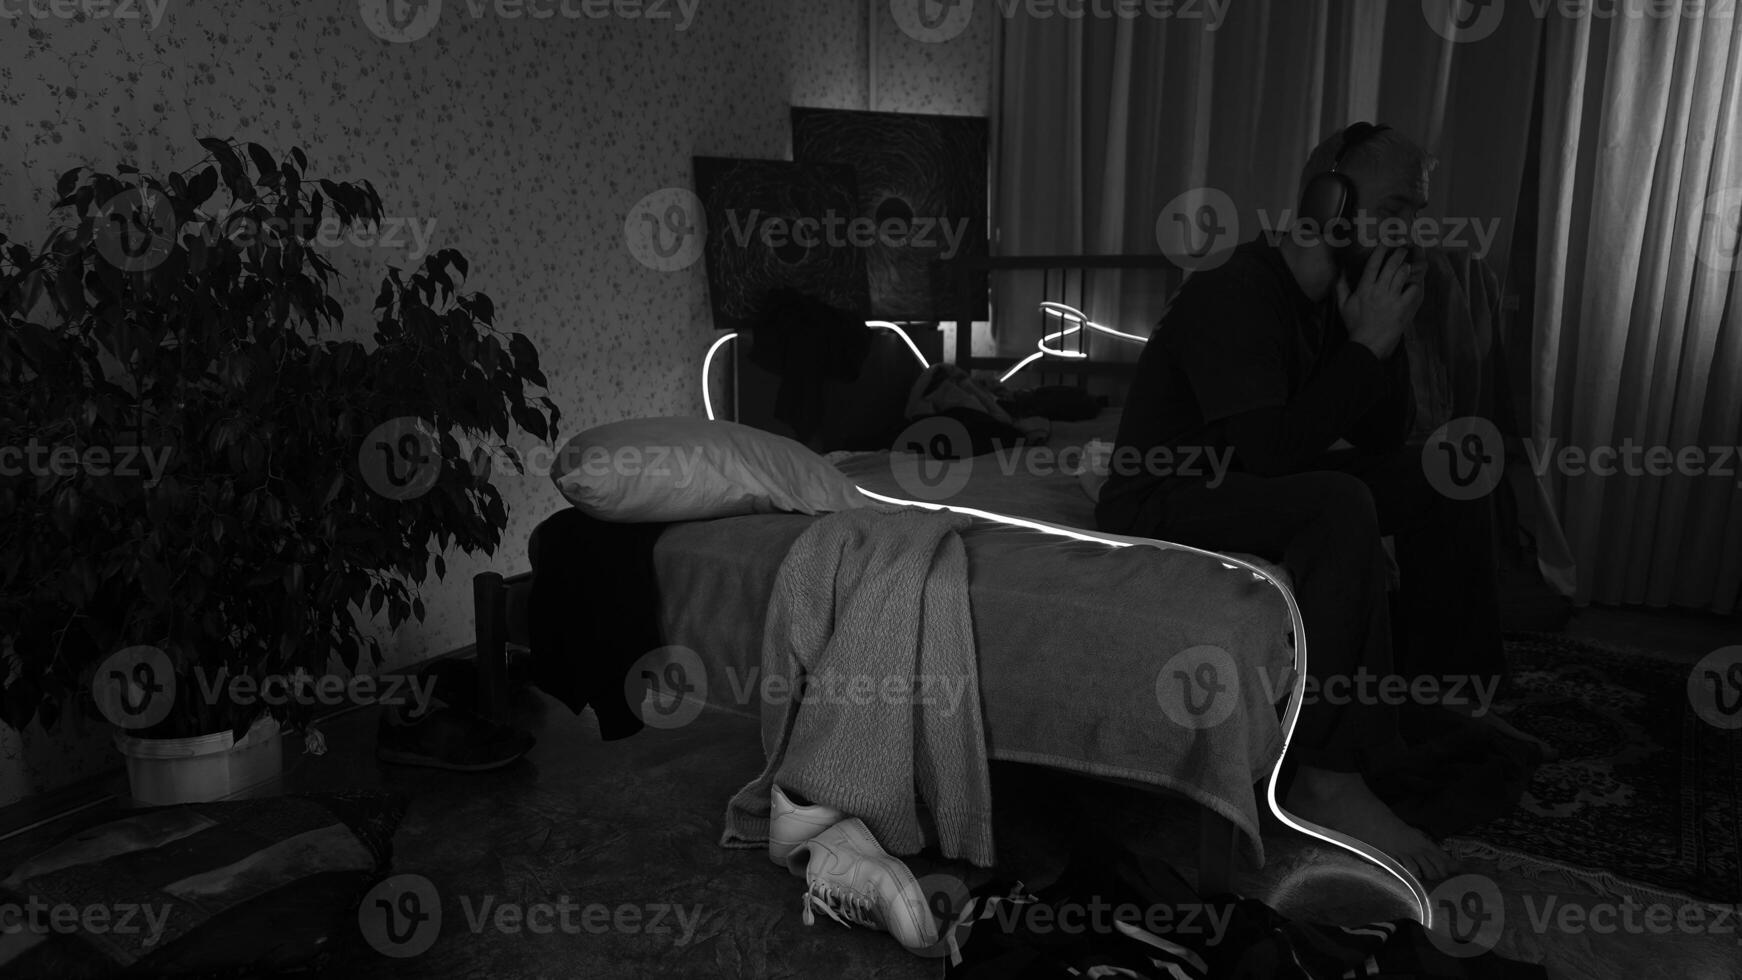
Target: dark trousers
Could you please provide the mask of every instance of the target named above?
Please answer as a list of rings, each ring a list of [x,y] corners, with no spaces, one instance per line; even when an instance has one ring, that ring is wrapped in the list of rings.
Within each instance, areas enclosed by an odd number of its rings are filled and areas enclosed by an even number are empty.
[[[1380,456],[1344,450],[1324,456],[1313,470],[1277,478],[1230,472],[1219,486],[1185,482],[1163,491],[1156,526],[1136,533],[1209,550],[1252,554],[1283,566],[1289,572],[1307,634],[1307,667],[1322,693],[1307,699],[1297,725],[1289,761],[1337,771],[1361,771],[1375,756],[1400,747],[1397,709],[1415,698],[1377,683],[1379,677],[1432,678],[1440,695],[1494,690],[1505,674],[1499,625],[1492,506],[1490,500],[1455,501],[1434,490],[1422,471],[1419,447]],[[1392,629],[1388,561],[1380,538],[1393,535],[1401,585],[1397,600],[1400,629]]]

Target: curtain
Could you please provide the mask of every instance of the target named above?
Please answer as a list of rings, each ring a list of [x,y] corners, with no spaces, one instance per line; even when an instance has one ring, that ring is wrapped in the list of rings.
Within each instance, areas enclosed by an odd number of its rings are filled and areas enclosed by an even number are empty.
[[[994,248],[997,254],[1161,254],[1157,221],[1179,195],[1206,187],[1225,194],[1233,216],[1215,227],[1218,248],[1253,238],[1295,206],[1301,168],[1314,145],[1348,122],[1379,119],[1409,133],[1442,159],[1430,211],[1498,223],[1489,264],[1503,271],[1525,156],[1531,106],[1516,94],[1531,90],[1541,26],[1533,17],[1510,18],[1482,41],[1460,43],[1431,25],[1422,4],[1363,0],[1291,0],[1227,4],[1223,21],[1182,17],[1038,17],[1018,11],[1003,25],[995,81],[996,172]],[[1087,292],[1091,317],[1141,336],[1152,328],[1167,297],[1151,276],[1102,274]],[[1042,329],[1031,310],[1034,288],[1002,281],[993,283],[997,354],[1013,356],[1032,352]]]
[[[1738,307],[1735,239],[1742,188],[1742,35],[1733,16],[1698,16],[1690,5],[1681,16],[1550,19],[1547,30],[1530,431],[1581,567],[1580,600],[1735,611],[1742,595],[1742,466],[1722,448],[1742,445],[1742,308]],[[1704,459],[1669,475],[1590,475],[1559,466],[1545,450],[1551,440],[1587,454],[1602,447],[1660,447]]]

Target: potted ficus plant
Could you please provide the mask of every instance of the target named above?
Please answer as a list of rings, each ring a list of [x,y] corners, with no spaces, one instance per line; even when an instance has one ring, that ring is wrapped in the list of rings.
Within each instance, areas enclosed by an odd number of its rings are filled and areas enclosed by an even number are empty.
[[[302,726],[319,700],[303,696],[307,683],[354,676],[383,659],[370,622],[384,611],[390,629],[425,616],[419,585],[446,572],[443,551],[494,552],[508,518],[487,461],[496,456],[523,467],[507,440],[512,425],[552,441],[561,414],[547,396],[534,344],[497,328],[491,299],[462,289],[469,264],[456,250],[435,251],[413,269],[390,268],[379,287],[370,342],[344,337],[337,272],[319,242],[384,217],[374,185],[315,178],[300,148],[276,158],[261,146],[203,138],[204,160],[160,179],[123,165],[112,174],[77,167],[58,179],[57,228],[39,250],[0,238],[0,720],[22,731],[34,718],[50,726],[70,704],[96,709],[117,727],[137,798],[154,803],[223,796],[277,771],[280,726]]]

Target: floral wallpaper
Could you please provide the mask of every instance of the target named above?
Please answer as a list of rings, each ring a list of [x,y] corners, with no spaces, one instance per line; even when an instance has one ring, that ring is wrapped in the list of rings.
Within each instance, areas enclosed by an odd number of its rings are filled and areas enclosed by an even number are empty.
[[[634,240],[637,212],[671,188],[690,188],[692,155],[787,158],[790,104],[983,115],[989,107],[992,26],[987,15],[947,41],[904,33],[895,14],[911,0],[254,0],[242,3],[141,0],[64,4],[0,2],[0,232],[37,245],[47,235],[53,182],[66,168],[131,163],[151,173],[199,163],[198,137],[238,138],[280,153],[301,146],[314,173],[374,183],[398,232],[370,241],[333,243],[331,259],[346,275],[347,328],[365,336],[369,300],[388,265],[415,262],[432,249],[456,247],[471,261],[470,287],[492,295],[500,326],[526,333],[538,346],[567,435],[602,422],[647,415],[700,414],[699,369],[712,332],[702,265],[650,261]],[[390,666],[450,651],[471,641],[470,579],[479,570],[524,571],[526,537],[538,521],[565,504],[544,474],[497,476],[511,511],[504,546],[494,557],[449,555],[447,580],[425,587],[427,619],[381,635]],[[0,733],[0,766],[22,751],[31,785],[39,792],[118,762],[101,726],[64,725],[54,735]],[[18,796],[16,784],[0,778],[0,805]]]

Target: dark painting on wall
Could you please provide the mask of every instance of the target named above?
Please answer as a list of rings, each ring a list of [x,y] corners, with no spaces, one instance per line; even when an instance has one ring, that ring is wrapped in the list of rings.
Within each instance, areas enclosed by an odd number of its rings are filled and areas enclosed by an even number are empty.
[[[897,230],[896,235],[878,231],[866,251],[873,316],[895,320],[955,320],[961,313],[961,294],[970,274],[961,261],[987,255],[988,163],[989,127],[986,118],[803,108],[793,108],[794,159],[802,163],[851,165],[858,184],[858,217],[873,223],[866,227]],[[975,319],[986,319],[987,294],[981,272],[973,292]]]
[[[787,287],[856,316],[870,315],[866,250],[829,231],[831,216],[852,213],[857,197],[852,167],[716,157],[697,157],[693,159],[698,196],[702,203],[707,236],[704,254],[715,329],[742,331],[753,327],[762,319],[770,293]]]

